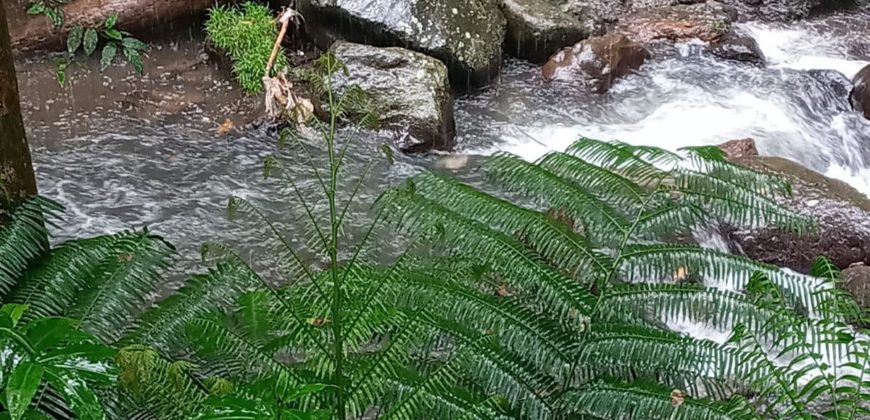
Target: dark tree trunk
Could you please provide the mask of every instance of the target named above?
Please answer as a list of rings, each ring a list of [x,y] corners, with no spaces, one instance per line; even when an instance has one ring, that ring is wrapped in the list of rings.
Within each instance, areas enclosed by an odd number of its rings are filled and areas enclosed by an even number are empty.
[[[0,180],[2,191],[2,201],[7,202],[17,202],[37,194],[36,182],[24,128],[20,107],[17,81],[5,11],[4,0],[0,0]]]
[[[54,29],[46,16],[32,16],[12,28],[12,45],[14,50],[19,52],[32,50],[64,48],[68,32],[76,26],[89,27],[100,26],[109,17],[117,13],[118,17],[116,25],[118,29],[133,31],[151,27],[157,23],[203,11],[214,5],[236,2],[233,0],[72,0],[62,8],[65,16],[64,27]]]

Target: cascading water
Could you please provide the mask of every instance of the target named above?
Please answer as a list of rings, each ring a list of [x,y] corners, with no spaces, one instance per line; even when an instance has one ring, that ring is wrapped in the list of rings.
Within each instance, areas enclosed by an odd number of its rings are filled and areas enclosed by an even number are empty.
[[[518,62],[511,63],[497,87],[479,96],[465,99],[460,105],[458,125],[466,129],[459,141],[467,153],[488,154],[501,149],[533,160],[551,150],[561,150],[581,136],[675,149],[683,146],[720,143],[732,139],[750,137],[756,140],[760,153],[790,158],[812,169],[846,181],[861,191],[870,194],[870,122],[851,110],[848,99],[851,77],[870,62],[870,52],[861,50],[870,35],[870,12],[856,15],[838,15],[792,25],[747,23],[739,26],[757,40],[768,60],[768,66],[763,68],[723,60],[704,54],[697,43],[657,49],[655,58],[641,69],[640,73],[623,79],[605,96],[591,96],[569,82],[542,82],[537,67]]]

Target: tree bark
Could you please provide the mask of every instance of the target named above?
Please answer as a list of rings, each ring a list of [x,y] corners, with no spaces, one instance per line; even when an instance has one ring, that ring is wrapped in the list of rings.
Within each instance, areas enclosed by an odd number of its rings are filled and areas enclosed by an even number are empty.
[[[76,26],[89,27],[100,26],[108,17],[118,13],[117,29],[133,31],[152,26],[158,21],[165,21],[202,11],[216,4],[230,3],[235,0],[73,0],[62,8],[65,16],[64,27],[54,28],[45,16],[33,16],[26,19],[18,25],[12,28],[12,46],[15,51],[25,51],[63,48],[67,36],[70,30]]]
[[[20,108],[18,87],[5,11],[4,0],[0,0],[0,190],[0,200],[13,203],[37,195],[37,187]]]

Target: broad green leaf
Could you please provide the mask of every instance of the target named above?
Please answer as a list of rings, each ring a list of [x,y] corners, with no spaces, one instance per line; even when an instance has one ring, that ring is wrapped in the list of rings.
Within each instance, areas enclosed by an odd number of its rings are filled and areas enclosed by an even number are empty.
[[[45,12],[46,16],[52,24],[54,28],[59,28],[63,26],[64,22],[64,16],[63,11],[57,8],[51,7],[46,7]]]
[[[27,14],[32,15],[36,15],[45,13],[46,10],[46,6],[42,1],[34,3],[27,9]]]
[[[134,67],[135,71],[139,74],[143,74],[144,70],[141,55],[137,50],[130,48],[125,47],[123,51],[125,57],[130,64]]]
[[[105,30],[104,33],[108,38],[116,40],[121,41],[123,40],[123,36],[119,30],[111,28]]]
[[[31,362],[26,361],[19,364],[15,369],[10,376],[5,390],[6,396],[6,406],[13,420],[22,418],[27,410],[31,401],[38,389],[43,376],[44,370],[41,365]]]
[[[98,34],[96,30],[92,28],[90,28],[85,31],[83,39],[83,45],[85,54],[89,56],[93,54],[96,49],[98,41]]]
[[[127,49],[132,49],[141,51],[147,49],[147,44],[135,38],[129,37],[125,37],[122,42],[124,47]]]
[[[49,369],[45,371],[45,378],[51,385],[64,399],[69,407],[76,415],[79,420],[101,420],[105,418],[102,406],[95,393],[89,388],[88,384],[78,378],[69,377],[62,372],[58,372],[53,369]]]
[[[117,48],[115,43],[109,43],[103,48],[100,61],[101,71],[103,71],[109,67],[114,59],[117,53]]]
[[[0,307],[0,312],[7,314],[10,318],[13,326],[17,325],[18,321],[20,320],[24,313],[30,306],[26,304],[6,304]]]
[[[105,28],[108,29],[113,29],[117,22],[118,17],[118,13],[114,13],[106,19],[105,24]]]
[[[75,322],[69,319],[56,317],[41,318],[27,324],[25,328],[25,335],[36,353],[41,353],[49,350],[65,340],[80,339],[83,334],[74,329]]]
[[[83,26],[75,26],[70,32],[68,36],[67,43],[67,48],[70,55],[74,54],[81,46],[84,36],[85,32]]]

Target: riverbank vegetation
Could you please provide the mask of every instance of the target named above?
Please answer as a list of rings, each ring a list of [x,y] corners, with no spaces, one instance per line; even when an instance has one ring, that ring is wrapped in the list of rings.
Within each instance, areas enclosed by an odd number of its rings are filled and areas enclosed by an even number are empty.
[[[778,205],[774,198],[792,193],[784,179],[733,164],[717,147],[688,147],[677,151],[581,138],[562,152],[552,152],[533,162],[503,152],[487,158],[480,170],[486,182],[473,186],[436,172],[418,173],[369,202],[371,217],[361,229],[350,215],[374,166],[395,164],[390,146],[354,173],[346,163],[359,126],[377,121],[365,92],[357,87],[334,88],[335,74],[347,68],[327,52],[304,75],[326,118],[312,120],[312,127],[284,125],[275,152],[264,160],[264,174],[288,191],[287,206],[305,224],[291,232],[242,195],[228,197],[228,215],[244,224],[267,251],[247,256],[224,242],[202,244],[205,272],[190,275],[179,287],[169,287],[177,253],[172,244],[146,229],[56,243],[49,239],[52,226],[63,223],[61,206],[35,194],[35,180],[4,185],[0,226],[0,403],[7,418],[256,419],[398,418],[643,419],[865,418],[870,415],[867,319],[852,297],[841,289],[838,268],[821,255],[807,275],[741,257],[708,240],[707,232],[718,226],[773,226],[796,236],[815,230],[815,221]],[[259,92],[276,32],[269,8],[248,2],[240,8],[213,8],[207,28],[209,40],[229,54],[242,87]],[[109,64],[129,40],[107,23],[103,59]],[[96,35],[77,27],[68,50],[96,51]],[[16,150],[27,150],[19,111],[14,122],[0,115],[0,128],[16,126]],[[383,231],[402,247],[396,255],[386,255],[374,238]],[[310,176],[299,180],[286,166],[307,166]],[[32,176],[31,164],[18,154],[17,162]],[[289,61],[280,53],[277,70],[287,69]],[[9,51],[4,25],[0,52]]]
[[[425,172],[384,193],[374,205],[374,220],[361,238],[344,236],[348,211],[360,190],[337,191],[339,177],[359,177],[360,185],[369,173],[350,174],[342,164],[352,138],[336,135],[346,104],[359,102],[357,89],[342,96],[330,88],[332,74],[342,66],[329,54],[319,61],[329,120],[316,134],[320,147],[312,146],[305,130],[286,129],[279,150],[265,161],[266,175],[285,183],[310,230],[295,242],[252,203],[241,197],[229,198],[229,214],[252,223],[275,252],[248,260],[223,243],[204,244],[203,255],[212,267],[148,309],[160,290],[173,260],[173,246],[148,231],[133,231],[49,246],[46,227],[57,222],[58,206],[45,199],[30,199],[12,208],[0,233],[0,272],[3,405],[13,420],[40,413],[57,418],[467,418],[662,418],[677,419],[810,418],[821,413],[832,418],[861,418],[867,415],[867,338],[852,327],[866,322],[854,301],[837,287],[838,271],[822,257],[810,275],[802,275],[700,245],[693,235],[711,224],[774,225],[798,233],[813,229],[813,221],[777,206],[771,197],[790,192],[785,181],[728,163],[719,149],[701,146],[676,152],[582,138],[562,153],[552,153],[532,163],[507,154],[492,156],[482,168],[489,181],[486,192],[441,175]],[[281,170],[285,164],[304,164],[323,149],[329,166],[309,168],[324,201],[303,200],[298,181]],[[407,240],[405,250],[390,263],[371,251],[373,231],[392,228]]]

